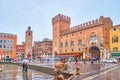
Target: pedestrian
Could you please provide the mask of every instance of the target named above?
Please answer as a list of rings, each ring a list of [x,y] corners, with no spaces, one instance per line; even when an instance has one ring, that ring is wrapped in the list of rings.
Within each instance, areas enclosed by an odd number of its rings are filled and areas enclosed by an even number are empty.
[[[21,67],[23,67],[22,72],[25,72],[25,62],[23,62],[23,66]]]
[[[91,59],[91,63],[93,66],[94,61],[95,60]]]
[[[84,63],[85,64],[86,64],[85,59],[83,59]]]
[[[68,62],[71,63],[71,58],[70,59],[69,57]]]
[[[49,61],[49,59],[47,59],[47,64]]]
[[[27,62],[26,64],[25,62],[25,72],[27,72],[28,66]]]
[[[78,60],[77,57],[75,57],[75,61],[77,64]]]

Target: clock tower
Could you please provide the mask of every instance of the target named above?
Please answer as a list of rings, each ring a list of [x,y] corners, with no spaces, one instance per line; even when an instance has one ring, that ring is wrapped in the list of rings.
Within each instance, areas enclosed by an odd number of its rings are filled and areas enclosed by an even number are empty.
[[[31,32],[31,27],[29,25],[28,28],[26,32],[24,33],[26,34],[25,39],[26,44],[25,47],[25,59],[29,59],[30,61],[32,58],[32,46],[33,34],[32,36],[33,32],[32,30]]]

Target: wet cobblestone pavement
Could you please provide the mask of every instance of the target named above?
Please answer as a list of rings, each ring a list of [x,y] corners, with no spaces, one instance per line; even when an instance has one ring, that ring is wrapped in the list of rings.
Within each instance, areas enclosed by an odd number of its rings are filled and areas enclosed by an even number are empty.
[[[86,62],[86,64],[84,64],[81,62],[79,63],[75,64],[77,63],[70,63],[68,67],[68,70],[66,70],[70,73],[75,74],[76,68],[80,68],[80,73],[82,74],[86,74],[96,70],[100,70],[114,66],[118,65],[116,64],[107,63],[104,65],[105,64],[96,63],[95,62],[92,66],[90,62]],[[71,67],[71,65],[72,65],[72,66]]]
[[[28,68],[28,72],[24,73],[26,72],[23,73],[22,71],[22,67],[14,65],[6,64],[2,65],[0,65],[2,69],[2,71],[0,73],[0,80],[52,80],[55,78],[53,76],[46,74],[36,71],[29,69]]]
[[[104,65],[100,65],[100,68],[93,70],[92,69],[94,68],[89,67],[90,71],[89,69],[90,72],[81,73],[80,75],[76,76],[75,76],[70,80],[120,80],[120,68],[119,64],[108,64],[110,63]]]
[[[92,79],[87,78],[89,79],[84,79],[87,80],[120,80],[120,66],[117,67],[115,67],[111,69],[105,71],[105,72],[98,74],[97,74],[93,76],[92,75]]]
[[[78,68],[79,66],[80,70],[80,75],[76,76],[72,76],[74,77],[70,80],[120,80],[120,67],[118,65],[120,64],[108,64],[110,63],[102,64],[96,63],[92,65],[88,62],[89,63],[84,64],[80,62],[81,63],[71,63],[67,65],[69,65],[68,68],[67,72],[70,73],[75,74],[76,68]],[[4,64],[0,65],[2,68],[2,72],[0,72],[0,80],[53,80],[54,78],[55,77],[47,74],[41,73],[41,72],[29,69],[28,68],[28,72],[27,73],[23,73],[22,71],[22,67],[20,66],[7,64],[3,65]],[[35,63],[34,65],[36,65]],[[117,67],[119,68],[116,68]],[[111,69],[108,69],[109,68]]]

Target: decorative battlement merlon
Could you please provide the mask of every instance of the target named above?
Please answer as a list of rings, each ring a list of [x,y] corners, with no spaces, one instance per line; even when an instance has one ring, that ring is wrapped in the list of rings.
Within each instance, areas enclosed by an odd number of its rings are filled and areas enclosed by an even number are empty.
[[[79,25],[74,26],[69,29],[62,31],[61,30],[61,34],[64,34],[72,32],[79,30],[86,29],[90,27],[94,27],[94,26],[103,24],[106,18],[105,18],[102,16],[99,17],[101,18],[93,20],[83,23]]]
[[[60,14],[56,15],[56,16],[52,18],[52,23],[54,23],[58,21],[64,21],[70,23],[71,22],[71,18],[67,16]]]

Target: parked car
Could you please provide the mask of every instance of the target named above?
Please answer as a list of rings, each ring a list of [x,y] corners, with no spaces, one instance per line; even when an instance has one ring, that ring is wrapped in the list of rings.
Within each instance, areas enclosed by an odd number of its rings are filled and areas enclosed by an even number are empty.
[[[117,63],[118,61],[117,60],[113,58],[111,58],[103,60],[103,62],[113,63]]]

